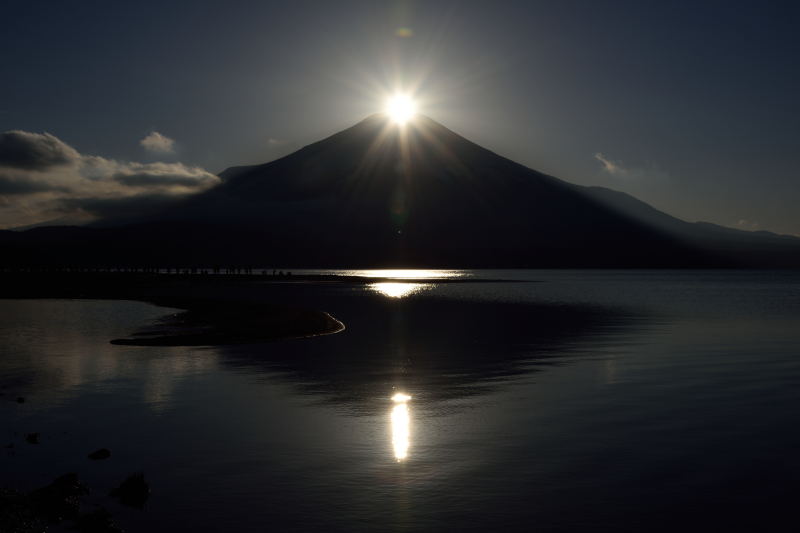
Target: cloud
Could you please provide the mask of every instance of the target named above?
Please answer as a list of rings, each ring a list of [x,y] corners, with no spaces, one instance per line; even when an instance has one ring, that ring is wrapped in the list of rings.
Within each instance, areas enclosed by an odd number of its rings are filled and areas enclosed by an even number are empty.
[[[759,222],[745,219],[741,219],[737,221],[736,226],[737,228],[749,231],[756,231],[760,229],[760,225]]]
[[[50,191],[58,191],[65,192],[69,189],[65,187],[53,184],[46,181],[25,179],[20,179],[12,176],[0,174],[0,196],[22,195]]]
[[[601,163],[603,172],[616,178],[636,180],[665,181],[669,179],[669,174],[653,165],[647,168],[635,167],[628,167],[621,161],[616,161],[611,159],[602,153],[596,152],[593,157]]]
[[[601,162],[603,166],[603,170],[610,174],[617,176],[626,176],[628,172],[620,163],[613,161],[609,159],[602,153],[599,152],[594,154],[594,158]]]
[[[42,170],[56,166],[70,165],[79,161],[80,155],[76,150],[49,133],[34,133],[17,130],[12,130],[0,133],[0,167],[14,168],[28,170]]]
[[[161,154],[170,153],[174,153],[174,145],[175,141],[171,138],[167,137],[156,131],[153,131],[144,138],[140,140],[139,144],[149,151]]]
[[[220,181],[218,177],[199,167],[189,166],[179,162],[166,163],[162,162],[144,163],[115,160],[93,155],[82,154],[53,135],[12,131],[0,134],[0,228],[32,225],[56,218],[84,219],[143,215],[165,207],[169,203],[217,185]]]
[[[188,167],[180,163],[169,164],[165,163],[155,163],[149,164],[129,163],[126,167],[122,168],[110,178],[124,185],[131,187],[174,186],[193,188],[204,188],[218,183],[219,178],[198,167]]]

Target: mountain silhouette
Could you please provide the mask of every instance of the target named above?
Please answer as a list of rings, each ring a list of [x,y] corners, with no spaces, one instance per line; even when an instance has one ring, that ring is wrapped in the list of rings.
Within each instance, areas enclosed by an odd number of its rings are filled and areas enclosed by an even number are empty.
[[[3,235],[1,240],[26,257],[107,263],[127,263],[191,265],[234,264],[327,267],[669,267],[745,264],[751,247],[772,260],[797,259],[800,239],[753,235],[716,226],[687,223],[660,212],[630,196],[607,189],[577,186],[528,168],[474,144],[426,116],[419,116],[401,128],[382,115],[373,115],[351,127],[282,158],[262,165],[232,167],[221,173],[221,185],[167,208],[160,215],[141,220],[108,220],[94,228],[37,228],[13,237]]]

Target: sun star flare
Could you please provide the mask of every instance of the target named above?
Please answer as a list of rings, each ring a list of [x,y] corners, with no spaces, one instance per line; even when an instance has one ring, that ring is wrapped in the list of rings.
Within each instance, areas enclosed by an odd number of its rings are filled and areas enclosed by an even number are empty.
[[[388,99],[385,110],[387,115],[398,125],[403,125],[413,118],[417,111],[417,104],[409,95],[397,93]]]

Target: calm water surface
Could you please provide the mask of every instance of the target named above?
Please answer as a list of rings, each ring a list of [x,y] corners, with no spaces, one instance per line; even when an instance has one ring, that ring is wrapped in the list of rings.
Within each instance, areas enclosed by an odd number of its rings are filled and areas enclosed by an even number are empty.
[[[105,505],[127,531],[415,530],[651,531],[656,530],[793,530],[800,467],[800,274],[791,272],[547,271],[447,271],[447,277],[495,281],[438,283],[427,273],[390,272],[391,281],[363,285],[276,285],[273,299],[324,308],[348,325],[343,333],[319,338],[234,347],[192,348],[112,346],[107,342],[174,310],[128,301],[0,300],[0,425],[2,444],[0,485],[29,489],[45,484],[61,473],[75,470],[94,490],[88,502]],[[144,472],[153,492],[143,511],[118,506],[104,494],[135,470]],[[91,462],[85,455],[101,446],[113,450],[109,461]],[[25,444],[25,433],[40,432],[39,445]]]

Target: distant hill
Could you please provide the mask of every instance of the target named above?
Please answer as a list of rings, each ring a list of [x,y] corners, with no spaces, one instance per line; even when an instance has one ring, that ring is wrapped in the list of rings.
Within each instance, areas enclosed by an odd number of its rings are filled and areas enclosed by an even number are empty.
[[[221,173],[221,185],[171,207],[159,216],[133,222],[107,221],[104,228],[38,228],[13,235],[0,233],[0,246],[14,250],[20,261],[167,264],[238,264],[292,267],[670,267],[800,265],[800,239],[739,231],[706,224],[691,224],[662,213],[628,195],[602,188],[577,186],[517,164],[467,140],[429,118],[420,115],[401,129],[382,115],[374,115],[345,130],[279,159],[262,165],[233,167]]]

